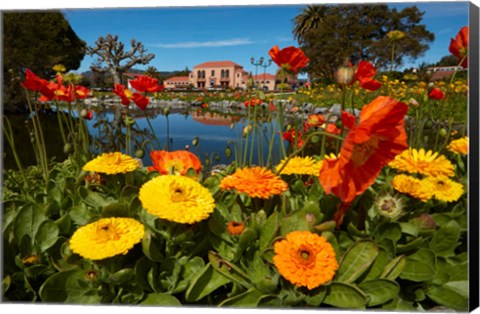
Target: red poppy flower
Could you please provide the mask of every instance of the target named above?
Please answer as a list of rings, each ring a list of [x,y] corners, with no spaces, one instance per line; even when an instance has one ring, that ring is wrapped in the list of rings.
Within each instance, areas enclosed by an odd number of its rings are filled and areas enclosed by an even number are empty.
[[[148,93],[161,92],[164,88],[164,86],[158,84],[158,80],[147,76],[139,76],[135,79],[130,81],[130,85],[134,88],[139,92],[143,93],[147,92]]]
[[[86,98],[86,97],[90,96],[90,90],[83,86],[79,85],[78,84],[75,88],[75,90],[77,98],[82,99]]]
[[[469,67],[468,66],[468,61],[467,54],[468,56],[469,34],[469,28],[470,27],[466,26],[462,28],[456,36],[455,41],[452,37],[449,49],[449,51],[455,56],[456,56],[460,63],[461,60],[462,61],[461,66],[465,68]]]
[[[346,128],[350,129],[355,126],[356,122],[356,117],[350,113],[344,111],[341,113],[341,117],[342,123]]]
[[[183,150],[171,152],[165,150],[160,151],[153,151],[149,154],[153,163],[153,166],[148,167],[148,171],[157,171],[161,174],[169,174],[172,170],[175,174],[186,175],[188,168],[193,168],[198,175],[201,169],[201,164],[199,160],[193,153]]]
[[[351,128],[344,141],[338,159],[325,159],[321,169],[319,179],[326,193],[332,193],[339,197],[344,205],[352,202],[356,197],[364,192],[376,179],[382,168],[408,147],[404,118],[409,106],[390,97],[380,96],[363,108],[360,114],[360,123]],[[342,223],[343,217],[343,213],[335,216],[338,225]]]
[[[259,105],[262,104],[262,100],[254,97],[255,98],[252,98],[248,100],[244,101],[244,104],[246,107]]]
[[[54,90],[49,87],[49,83],[46,79],[42,79],[37,76],[29,69],[27,69],[26,72],[26,76],[25,80],[21,83],[22,86],[29,90],[35,91],[40,93],[47,99],[45,100],[50,100],[54,98]]]
[[[293,72],[298,73],[299,68],[304,68],[307,64],[309,60],[305,55],[302,50],[296,47],[292,46],[287,47],[280,50],[278,44],[270,49],[269,54],[272,59],[279,67],[284,68]]]
[[[326,128],[325,131],[333,135],[339,135],[341,131],[334,123],[329,123]],[[329,139],[331,139],[330,137]]]
[[[357,80],[359,81],[360,87],[371,91],[375,91],[381,87],[381,83],[373,79],[376,73],[376,69],[372,64],[367,61],[361,61],[358,65],[358,67],[355,73],[353,83]]]
[[[439,100],[443,99],[445,98],[445,94],[439,89],[438,88],[434,88],[429,92],[428,96],[430,99]]]
[[[115,88],[114,88],[113,92],[120,97],[121,97],[122,105],[127,106],[129,105],[132,100],[133,100],[135,104],[143,110],[145,110],[147,106],[149,103],[149,98],[148,98],[144,96],[139,93],[133,93],[128,89],[124,86],[120,84],[115,84]]]
[[[276,111],[277,109],[273,102],[274,101],[270,101],[269,106],[269,110],[272,111]]]
[[[298,130],[296,134],[295,133],[295,129],[290,129],[292,130],[283,133],[282,136],[283,139],[289,142],[292,147],[295,147],[295,142],[297,137],[297,147],[295,148],[299,148],[302,147],[303,143],[302,137],[302,133]]]

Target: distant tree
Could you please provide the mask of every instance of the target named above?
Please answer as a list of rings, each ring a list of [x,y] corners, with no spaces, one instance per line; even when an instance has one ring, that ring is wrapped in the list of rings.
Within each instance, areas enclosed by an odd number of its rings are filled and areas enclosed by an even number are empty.
[[[126,53],[124,50],[124,44],[118,40],[118,35],[107,34],[107,37],[99,37],[95,43],[95,47],[87,47],[87,53],[91,56],[98,55],[97,63],[90,67],[92,71],[99,72],[109,72],[112,76],[115,84],[122,84],[123,80],[122,75],[135,65],[137,64],[146,65],[156,56],[150,53],[148,55],[142,43],[138,42],[134,39],[131,40],[132,49]],[[105,62],[105,67],[99,66]]]
[[[443,57],[434,65],[437,66],[458,66],[459,62],[457,58],[453,55],[448,55]]]
[[[57,64],[64,64],[66,71],[78,69],[85,54],[86,43],[78,37],[62,13],[55,11],[26,13],[3,13],[3,99],[5,111],[21,111],[26,110],[25,97],[20,85],[27,68],[31,69],[34,73],[43,78],[50,79],[55,73],[52,67]]]
[[[191,71],[189,69],[187,65],[184,70],[180,71],[179,70],[176,74],[176,76],[187,76],[189,75]]]
[[[150,66],[145,70],[144,75],[154,78],[158,80],[161,79],[161,75],[157,68],[153,66]]]
[[[400,66],[405,58],[413,59],[419,57],[428,49],[428,45],[434,38],[434,34],[428,31],[424,25],[420,23],[424,13],[419,11],[416,6],[406,8],[400,11],[382,4],[368,5],[350,4],[348,5],[319,5],[317,9],[310,5],[294,19],[293,34],[297,39],[301,48],[310,59],[306,71],[314,77],[332,79],[337,68],[346,57],[354,64],[363,59],[371,62],[378,68],[386,68],[391,62],[391,41],[386,35],[394,29],[405,33],[405,37],[395,43],[395,55],[394,64]]]

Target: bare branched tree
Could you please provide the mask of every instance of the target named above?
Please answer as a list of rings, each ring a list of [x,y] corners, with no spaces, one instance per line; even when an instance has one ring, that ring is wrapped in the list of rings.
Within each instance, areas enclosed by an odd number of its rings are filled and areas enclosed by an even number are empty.
[[[132,49],[128,52],[124,52],[124,44],[118,40],[118,35],[113,35],[109,34],[105,37],[99,37],[95,43],[95,47],[87,47],[87,52],[89,56],[98,55],[97,64],[90,67],[93,72],[110,72],[114,80],[114,84],[122,84],[122,74],[126,72],[135,65],[138,64],[146,65],[156,56],[151,53],[147,53],[142,43],[138,42],[134,39],[131,40]],[[99,66],[97,65],[105,63],[106,67]]]

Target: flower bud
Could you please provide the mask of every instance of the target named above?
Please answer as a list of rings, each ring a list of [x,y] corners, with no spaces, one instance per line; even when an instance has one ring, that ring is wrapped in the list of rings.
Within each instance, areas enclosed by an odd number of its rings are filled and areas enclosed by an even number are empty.
[[[135,152],[135,156],[138,158],[143,158],[145,153],[144,154],[144,150],[142,149],[137,149]]]
[[[135,119],[134,118],[130,116],[126,116],[125,119],[125,124],[128,126],[130,126],[134,124],[135,123]]]
[[[251,127],[253,126],[249,124],[245,126],[242,131],[242,135],[245,137],[250,133],[253,127]]]
[[[445,137],[447,134],[447,132],[445,128],[441,128],[439,132],[440,136]]]
[[[341,66],[337,71],[335,76],[336,76],[337,83],[340,85],[348,85],[352,83],[354,76],[354,70],[352,67],[346,66]]]
[[[435,88],[435,86],[433,82],[430,82],[429,84],[428,82],[427,89],[429,92]]]
[[[170,107],[165,107],[163,111],[164,115],[167,116],[169,115],[170,111]]]
[[[231,148],[227,146],[225,149],[225,156],[228,158],[230,158],[232,154]]]
[[[385,195],[378,198],[375,202],[375,206],[379,214],[392,220],[396,220],[401,217],[404,213],[403,209],[404,205],[401,199],[389,195]]]
[[[63,148],[64,153],[68,155],[73,152],[73,147],[70,143],[66,143]]]
[[[199,143],[199,137],[194,137],[192,140],[192,144],[193,146],[197,146]]]

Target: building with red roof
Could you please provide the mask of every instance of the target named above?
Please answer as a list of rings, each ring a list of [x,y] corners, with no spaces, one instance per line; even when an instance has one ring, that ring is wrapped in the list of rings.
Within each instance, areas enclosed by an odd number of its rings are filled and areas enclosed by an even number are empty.
[[[199,64],[193,67],[193,70],[190,74],[190,80],[195,88],[218,88],[225,89],[229,88],[233,89],[238,88],[243,88],[242,83],[245,71],[244,71],[242,66],[231,61],[210,61]]]
[[[165,87],[165,89],[183,89],[187,88],[192,85],[192,83],[189,76],[175,76],[164,80],[163,83]]]

